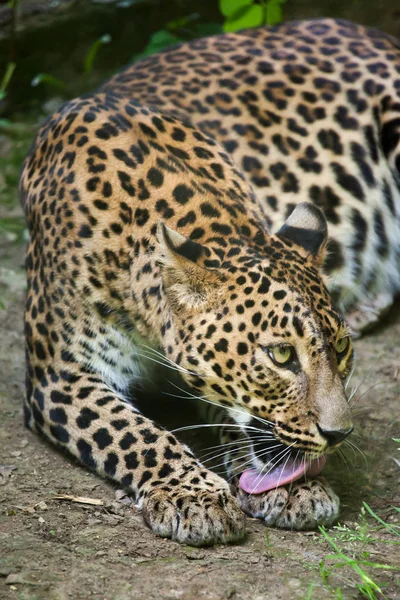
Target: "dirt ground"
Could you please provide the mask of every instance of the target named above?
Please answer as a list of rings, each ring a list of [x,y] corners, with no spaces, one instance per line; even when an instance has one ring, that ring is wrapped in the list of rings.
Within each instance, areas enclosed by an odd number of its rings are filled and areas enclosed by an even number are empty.
[[[6,199],[0,206],[0,254],[0,399],[0,599],[77,600],[92,598],[114,600],[143,599],[232,600],[363,598],[356,586],[362,582],[352,569],[337,568],[325,584],[321,576],[320,560],[332,566],[335,560],[326,558],[333,548],[318,533],[300,533],[266,529],[260,521],[248,519],[248,537],[241,545],[199,549],[181,546],[168,540],[156,538],[144,524],[140,514],[116,488],[59,454],[22,426],[22,402],[24,393],[23,312],[24,281],[23,260],[23,227],[15,189],[19,158],[28,143],[18,136],[0,136],[0,195]],[[358,359],[353,382],[360,385],[354,410],[356,426],[353,442],[361,449],[331,459],[326,471],[342,501],[341,527],[331,530],[332,539],[349,556],[400,567],[400,546],[393,543],[395,539],[375,521],[359,517],[363,500],[390,525],[400,524],[400,514],[392,507],[400,505],[400,451],[392,438],[400,438],[400,308],[398,304],[380,329],[355,343]],[[400,599],[400,573],[387,568],[377,569],[364,567],[391,600]],[[98,504],[85,504],[58,499],[60,494],[97,500]],[[14,163],[4,164],[4,143]]]

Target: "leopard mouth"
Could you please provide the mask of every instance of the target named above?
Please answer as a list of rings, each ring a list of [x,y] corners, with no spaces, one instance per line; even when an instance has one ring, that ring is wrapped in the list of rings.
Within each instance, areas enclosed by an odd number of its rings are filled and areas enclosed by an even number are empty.
[[[318,475],[324,467],[326,462],[326,456],[321,456],[310,461],[304,457],[298,458],[288,457],[281,463],[264,473],[266,467],[261,471],[254,469],[249,469],[243,472],[240,477],[239,482],[241,489],[250,494],[259,494],[267,491],[293,482],[305,476],[312,478]]]
[[[247,434],[253,439],[253,443],[258,447],[258,452],[253,451],[254,461],[257,465],[257,467],[245,470],[241,475],[239,481],[240,487],[246,492],[250,494],[259,494],[269,490],[289,484],[303,477],[307,477],[311,478],[317,476],[324,468],[326,461],[326,457],[322,455],[312,459],[310,454],[279,442],[276,438],[267,440],[263,442],[257,441],[257,436],[252,429],[248,429]],[[259,465],[262,461],[261,469]]]

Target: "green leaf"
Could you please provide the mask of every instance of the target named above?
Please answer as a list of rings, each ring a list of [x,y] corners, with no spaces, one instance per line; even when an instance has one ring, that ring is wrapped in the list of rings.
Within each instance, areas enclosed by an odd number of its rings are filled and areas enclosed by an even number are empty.
[[[168,46],[176,43],[180,41],[180,38],[167,30],[160,30],[152,35],[149,46],[156,48],[160,48]]]
[[[66,87],[63,81],[49,74],[45,73],[40,73],[34,77],[31,82],[31,86],[35,87],[43,83],[63,90]]]
[[[192,23],[198,20],[200,15],[197,13],[193,13],[180,18],[167,22],[166,27],[169,31],[174,32],[178,31],[180,29],[188,27]]]
[[[219,0],[219,7],[220,11],[225,17],[232,18],[234,15],[236,13],[243,8],[248,6],[252,4],[254,0]]]
[[[279,24],[282,20],[282,12],[279,4],[278,4],[274,2],[268,2],[266,9],[266,24],[271,26],[274,25]]]
[[[165,48],[178,43],[182,41],[181,39],[167,30],[160,30],[152,35],[149,42],[145,48],[141,53],[134,55],[133,60],[138,60],[145,57],[155,53]]]
[[[6,95],[6,91],[16,67],[16,63],[12,62],[8,62],[5,72],[0,84],[0,100],[4,99]]]
[[[381,519],[371,508],[367,503],[363,501],[363,505],[370,515],[375,519],[388,530],[392,533],[397,536],[400,536],[400,532],[395,529],[396,525],[392,526]]]
[[[216,23],[201,23],[194,25],[193,30],[196,37],[201,37],[213,35],[217,35],[222,33],[223,29],[221,25]]]
[[[261,26],[263,22],[263,10],[262,6],[258,5],[248,6],[244,13],[241,9],[241,16],[237,17],[237,13],[230,19],[226,20],[224,24],[224,32],[233,32],[241,29]]]
[[[109,34],[104,34],[92,44],[87,53],[84,62],[84,73],[87,75],[91,73],[93,69],[93,64],[99,50],[102,45],[108,44],[113,40]]]

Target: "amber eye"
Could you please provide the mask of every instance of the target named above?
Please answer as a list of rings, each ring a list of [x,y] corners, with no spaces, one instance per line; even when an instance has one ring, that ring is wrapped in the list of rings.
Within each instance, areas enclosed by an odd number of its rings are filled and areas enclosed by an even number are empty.
[[[292,363],[296,360],[296,355],[294,347],[289,345],[281,346],[273,346],[268,348],[267,351],[270,358],[275,365],[280,366],[286,366]]]
[[[336,343],[335,348],[338,358],[342,358],[349,348],[350,342],[350,338],[347,336],[342,338]]]

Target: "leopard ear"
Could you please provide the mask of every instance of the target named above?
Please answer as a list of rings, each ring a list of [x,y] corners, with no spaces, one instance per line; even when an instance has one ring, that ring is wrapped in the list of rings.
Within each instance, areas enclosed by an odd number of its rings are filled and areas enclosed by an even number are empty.
[[[319,265],[323,263],[328,236],[327,222],[324,215],[320,209],[313,204],[304,201],[296,206],[276,235],[283,239],[289,240],[301,248],[313,261]]]
[[[221,278],[216,270],[207,268],[203,263],[211,255],[210,250],[200,244],[189,239],[176,231],[169,228],[163,223],[159,221],[157,235],[160,250],[159,257],[159,263],[161,267],[164,288],[173,306],[177,307],[198,308],[207,304],[215,297],[215,290]]]

